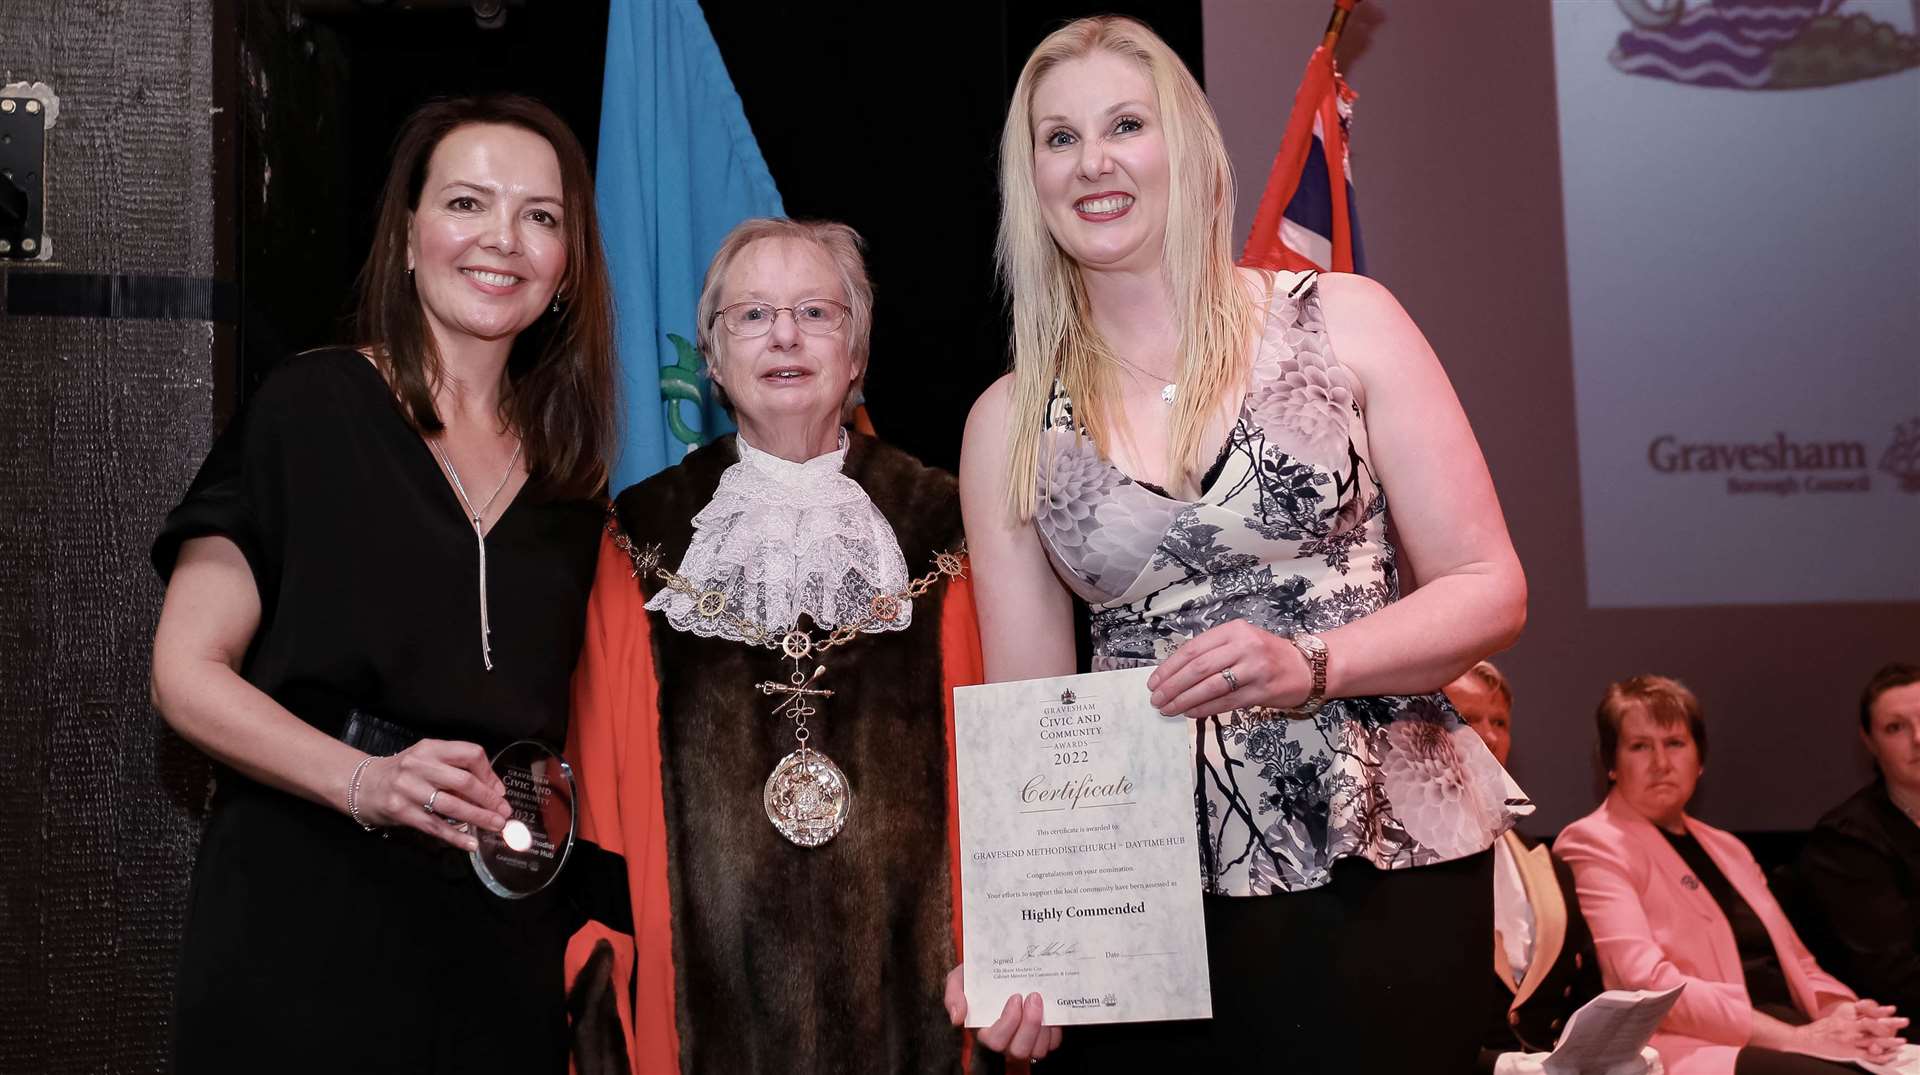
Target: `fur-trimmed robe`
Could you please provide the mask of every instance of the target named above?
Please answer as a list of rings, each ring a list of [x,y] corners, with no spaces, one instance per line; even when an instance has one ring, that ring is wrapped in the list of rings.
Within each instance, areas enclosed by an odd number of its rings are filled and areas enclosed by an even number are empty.
[[[632,908],[631,937],[593,922],[570,945],[566,970],[574,1002],[577,1069],[585,1074],[618,1059],[607,1000],[617,1006],[620,1038],[633,1072],[955,1072],[961,1068],[962,1039],[941,1005],[945,974],[958,962],[951,717],[952,687],[981,681],[981,662],[970,589],[964,579],[948,580],[914,601],[911,628],[863,636],[826,653],[820,686],[835,691],[809,722],[812,746],[832,759],[848,777],[853,803],[843,832],[813,850],[790,844],[770,825],[762,806],[762,786],[777,762],[796,747],[792,724],[754,684],[788,679],[793,663],[772,651],[676,630],[642,606],[662,585],[657,578],[634,579],[630,558],[605,540],[589,611],[587,642],[576,679],[569,755],[578,766],[583,838],[623,859]],[[959,547],[962,531],[955,481],[868,437],[853,435],[845,465],[894,529],[912,577],[930,571],[935,553]],[[678,566],[692,538],[691,518],[711,500],[723,471],[738,459],[732,438],[725,438],[619,496],[617,518],[636,547],[659,544],[662,565]]]

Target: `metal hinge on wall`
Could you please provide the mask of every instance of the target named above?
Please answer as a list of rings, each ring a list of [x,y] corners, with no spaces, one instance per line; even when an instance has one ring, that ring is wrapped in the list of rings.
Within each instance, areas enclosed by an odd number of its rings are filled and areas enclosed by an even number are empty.
[[[0,86],[0,261],[46,261],[52,257],[52,243],[46,233],[45,206],[46,131],[56,125],[60,99],[46,83],[15,82]]]

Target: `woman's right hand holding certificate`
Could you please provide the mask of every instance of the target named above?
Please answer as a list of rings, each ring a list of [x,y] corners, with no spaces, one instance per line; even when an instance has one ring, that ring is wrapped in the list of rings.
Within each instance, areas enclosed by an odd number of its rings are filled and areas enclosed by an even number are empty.
[[[978,1031],[977,1040],[982,1046],[1000,1053],[1013,1060],[1040,1060],[1059,1047],[1062,1035],[1061,1027],[1043,1025],[1044,1001],[1037,992],[1023,996],[1010,995],[1000,1016],[993,1024]],[[944,1002],[953,1025],[964,1027],[968,1009],[963,986],[963,965],[952,968],[946,979]]]

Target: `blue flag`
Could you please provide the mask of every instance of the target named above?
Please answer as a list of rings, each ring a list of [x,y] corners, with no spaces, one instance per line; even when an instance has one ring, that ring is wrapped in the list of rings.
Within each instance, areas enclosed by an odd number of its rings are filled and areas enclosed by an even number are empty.
[[[616,303],[625,428],[611,486],[615,492],[678,461],[687,451],[731,427],[713,400],[694,345],[696,305],[705,268],[727,232],[745,218],[783,215],[782,203],[699,5],[695,0],[613,0],[610,11],[598,157],[598,204]]]

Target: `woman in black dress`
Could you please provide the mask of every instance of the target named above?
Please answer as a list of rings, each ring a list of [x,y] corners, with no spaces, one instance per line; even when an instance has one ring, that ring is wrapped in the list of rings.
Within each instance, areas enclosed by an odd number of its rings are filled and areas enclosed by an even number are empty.
[[[559,1072],[566,1068],[561,956],[574,920],[554,891],[514,902],[489,894],[468,867],[472,825],[498,830],[509,812],[487,758],[514,739],[564,743],[570,676],[582,638],[613,430],[611,302],[584,152],[547,108],[518,97],[430,103],[403,126],[361,286],[357,347],[313,351],[282,362],[218,443],[154,546],[154,564],[169,584],[154,647],[153,700],[171,727],[220,762],[215,799],[195,871],[177,991],[176,1070]]]

